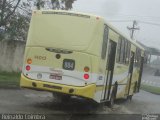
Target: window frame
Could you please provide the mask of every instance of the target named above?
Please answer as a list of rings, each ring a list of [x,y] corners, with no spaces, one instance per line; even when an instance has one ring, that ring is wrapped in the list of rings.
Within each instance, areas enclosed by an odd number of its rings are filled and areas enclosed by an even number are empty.
[[[108,45],[109,31],[109,27],[106,25],[104,25],[103,39],[102,45],[101,58],[101,59],[105,59],[106,57],[107,49]]]
[[[118,44],[117,47],[117,51],[116,62],[120,64],[128,65],[129,63],[130,55],[131,45],[130,41],[129,41],[122,36],[119,36]]]

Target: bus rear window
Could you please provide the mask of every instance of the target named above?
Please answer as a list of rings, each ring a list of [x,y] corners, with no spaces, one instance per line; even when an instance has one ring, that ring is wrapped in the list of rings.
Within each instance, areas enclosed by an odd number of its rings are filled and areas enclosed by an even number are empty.
[[[31,22],[27,44],[29,46],[38,46],[51,47],[68,49],[79,50],[83,50],[87,48],[91,42],[95,37],[95,33],[97,32],[97,28],[98,26],[96,21],[92,19],[88,19],[81,17],[70,16],[64,15],[54,15],[43,14],[39,15],[33,15]]]

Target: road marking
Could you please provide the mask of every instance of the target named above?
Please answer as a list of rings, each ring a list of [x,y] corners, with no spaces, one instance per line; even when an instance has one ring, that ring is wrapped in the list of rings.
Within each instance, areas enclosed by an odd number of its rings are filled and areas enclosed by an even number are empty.
[[[142,80],[142,84],[146,84],[157,87],[160,87],[160,83],[159,83],[152,81],[146,80]]]

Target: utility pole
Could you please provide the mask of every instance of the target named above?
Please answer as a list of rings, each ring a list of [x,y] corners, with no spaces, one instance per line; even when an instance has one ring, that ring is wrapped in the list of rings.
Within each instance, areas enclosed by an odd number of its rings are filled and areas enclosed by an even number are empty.
[[[133,22],[133,26],[131,27],[127,26],[127,28],[130,32],[131,31],[130,37],[132,38],[130,39],[134,39],[134,34],[135,30],[140,30],[140,28],[135,26],[137,26],[137,21],[135,19]]]

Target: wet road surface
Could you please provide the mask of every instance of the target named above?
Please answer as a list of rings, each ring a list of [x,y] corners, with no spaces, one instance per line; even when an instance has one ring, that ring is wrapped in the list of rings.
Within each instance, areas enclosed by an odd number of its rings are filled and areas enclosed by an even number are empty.
[[[132,114],[153,113],[160,113],[160,95],[157,95],[143,91],[134,95],[132,101],[126,100],[117,100],[114,107],[112,109],[107,107],[108,106],[94,104],[89,101],[86,101],[82,99],[78,99],[72,98],[69,102],[65,102],[65,101],[60,103],[55,101],[55,100],[51,93],[47,92],[36,91],[25,89],[16,90],[14,89],[0,89],[0,113],[29,113],[50,114],[61,114],[84,113],[105,114],[109,114],[107,113],[113,114],[117,114],[121,113],[128,114]]]
[[[155,76],[155,71],[156,73],[157,68],[153,68],[148,66],[145,66],[144,69],[143,73],[142,84],[149,85],[151,86],[160,87],[160,76]]]

